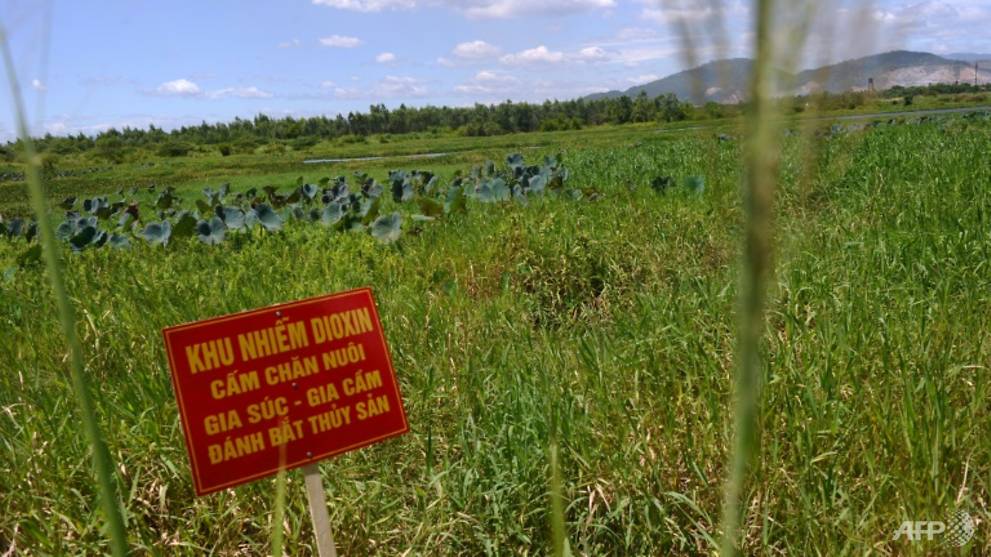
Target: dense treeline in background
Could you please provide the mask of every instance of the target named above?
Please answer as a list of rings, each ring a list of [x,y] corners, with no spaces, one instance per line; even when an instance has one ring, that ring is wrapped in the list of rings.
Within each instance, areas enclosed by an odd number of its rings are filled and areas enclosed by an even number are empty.
[[[169,131],[153,126],[146,129],[124,128],[120,130],[112,128],[94,135],[45,136],[37,139],[39,151],[51,155],[91,154],[109,162],[120,162],[136,149],[151,151],[160,156],[184,156],[196,146],[214,146],[221,155],[252,152],[260,146],[276,143],[302,151],[324,140],[341,139],[346,142],[364,142],[369,135],[454,132],[466,136],[490,136],[520,132],[573,130],[595,125],[716,119],[740,115],[744,105],[709,102],[701,106],[681,101],[673,93],[652,98],[643,93],[633,99],[628,96],[592,100],[546,101],[541,104],[505,102],[495,105],[476,104],[471,107],[408,107],[403,105],[391,110],[382,104],[370,106],[368,113],[351,113],[334,117],[272,118],[261,113],[250,120],[238,118],[231,122],[185,126]],[[860,92],[828,93],[782,99],[782,103],[791,103],[791,112],[800,113],[811,107],[824,111],[858,109],[872,99],[890,99],[894,104],[911,105],[913,97],[923,95],[970,94],[979,95],[991,91],[991,85],[935,84],[922,87],[896,87],[877,93]],[[15,161],[20,141],[0,146],[0,159]],[[987,100],[972,97],[971,101]]]

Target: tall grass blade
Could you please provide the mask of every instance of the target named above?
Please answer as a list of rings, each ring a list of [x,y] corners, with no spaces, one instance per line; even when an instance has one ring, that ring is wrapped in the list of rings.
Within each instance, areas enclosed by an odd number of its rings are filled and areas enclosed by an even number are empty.
[[[744,202],[746,214],[744,255],[740,302],[741,320],[739,334],[735,386],[734,419],[734,438],[724,496],[721,554],[725,556],[736,555],[740,550],[741,498],[749,464],[755,451],[761,374],[759,347],[763,329],[766,292],[771,272],[772,203],[776,179],[777,163],[770,83],[773,66],[773,51],[771,43],[773,0],[757,0],[756,9],[755,61],[750,88],[751,107],[747,117],[747,142],[745,147]]]
[[[111,553],[115,556],[127,555],[127,541],[113,477],[113,465],[99,427],[93,399],[87,379],[83,371],[83,357],[82,350],[75,328],[75,313],[66,291],[54,230],[48,214],[41,182],[39,158],[35,151],[28,129],[22,96],[7,38],[6,29],[0,26],[0,46],[3,52],[4,63],[10,85],[18,134],[21,140],[26,162],[26,180],[33,210],[36,216],[38,230],[44,258],[56,303],[63,333],[69,349],[70,374],[83,425],[92,453],[92,462],[102,505],[108,524]]]
[[[549,481],[550,513],[553,555],[557,557],[564,557],[571,554],[568,548],[566,533],[561,478],[558,454],[558,447],[556,441],[552,441],[549,447],[550,475]]]

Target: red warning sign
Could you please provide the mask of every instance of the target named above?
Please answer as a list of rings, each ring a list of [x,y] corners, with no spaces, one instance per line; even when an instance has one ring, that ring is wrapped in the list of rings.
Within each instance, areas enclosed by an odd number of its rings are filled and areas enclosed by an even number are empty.
[[[403,434],[409,429],[393,367],[371,290],[366,288],[163,329],[175,393],[182,420],[197,495],[203,495],[271,475],[283,467],[291,469]]]

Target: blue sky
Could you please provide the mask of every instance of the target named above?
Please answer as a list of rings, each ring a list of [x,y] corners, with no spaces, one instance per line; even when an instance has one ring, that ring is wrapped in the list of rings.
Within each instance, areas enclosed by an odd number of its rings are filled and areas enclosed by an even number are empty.
[[[679,21],[695,32],[701,61],[724,55],[747,55],[751,12],[747,1],[733,0],[284,0],[280,2],[213,0],[157,2],[145,0],[42,1],[8,0],[0,8],[0,19],[8,32],[35,133],[91,133],[110,127],[158,125],[167,128],[205,121],[220,121],[259,114],[299,116],[365,110],[371,103],[465,105],[512,100],[566,99],[608,89],[623,89],[685,68]],[[856,2],[819,0],[819,25],[813,30],[805,65],[900,48],[944,53],[966,51],[991,52],[991,3],[986,0]],[[0,95],[0,138],[9,138],[13,130],[7,80]],[[722,31],[712,34],[713,5],[722,6]],[[723,51],[716,51],[712,36],[726,38]]]

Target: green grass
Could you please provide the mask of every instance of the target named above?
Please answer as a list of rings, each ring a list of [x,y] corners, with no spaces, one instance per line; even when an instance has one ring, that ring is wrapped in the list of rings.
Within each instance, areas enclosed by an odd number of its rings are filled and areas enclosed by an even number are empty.
[[[69,255],[65,279],[78,311],[77,327],[121,491],[129,542],[138,552],[166,555],[266,554],[272,546],[275,478],[195,499],[159,329],[164,326],[363,285],[374,286],[413,429],[408,435],[322,464],[338,547],[343,555],[540,555],[554,552],[553,531],[563,529],[575,555],[695,555],[715,552],[732,429],[731,401],[743,213],[740,200],[741,154],[738,141],[720,142],[711,130],[675,136],[635,128],[562,133],[526,157],[562,150],[576,186],[594,185],[605,194],[599,201],[535,200],[525,207],[470,205],[468,215],[427,226],[388,248],[367,237],[300,225],[216,247],[177,241],[164,250],[137,242],[131,251],[98,250]],[[822,139],[811,173],[803,173],[801,140],[785,137],[775,215],[777,254],[761,354],[766,378],[758,418],[757,455],[742,493],[745,555],[932,555],[936,546],[890,541],[900,521],[942,518],[959,503],[982,521],[970,554],[990,552],[987,505],[991,497],[991,337],[991,191],[991,165],[985,164],[991,124],[949,117],[931,123],[885,127]],[[17,260],[27,247],[21,241],[0,245],[0,296],[0,549],[12,544],[23,554],[99,554],[109,550],[88,465],[88,450],[72,405],[65,346],[43,268]],[[183,187],[191,190],[229,179],[237,190],[262,180],[333,175],[352,168],[281,168],[258,156],[245,172],[189,167]],[[286,476],[285,553],[313,554],[302,476],[293,471]],[[394,166],[453,170],[485,157],[502,159],[515,138],[496,138],[450,160],[357,165],[379,174]],[[705,175],[705,196],[656,195],[648,186],[651,177]],[[552,511],[559,493],[564,521]]]

